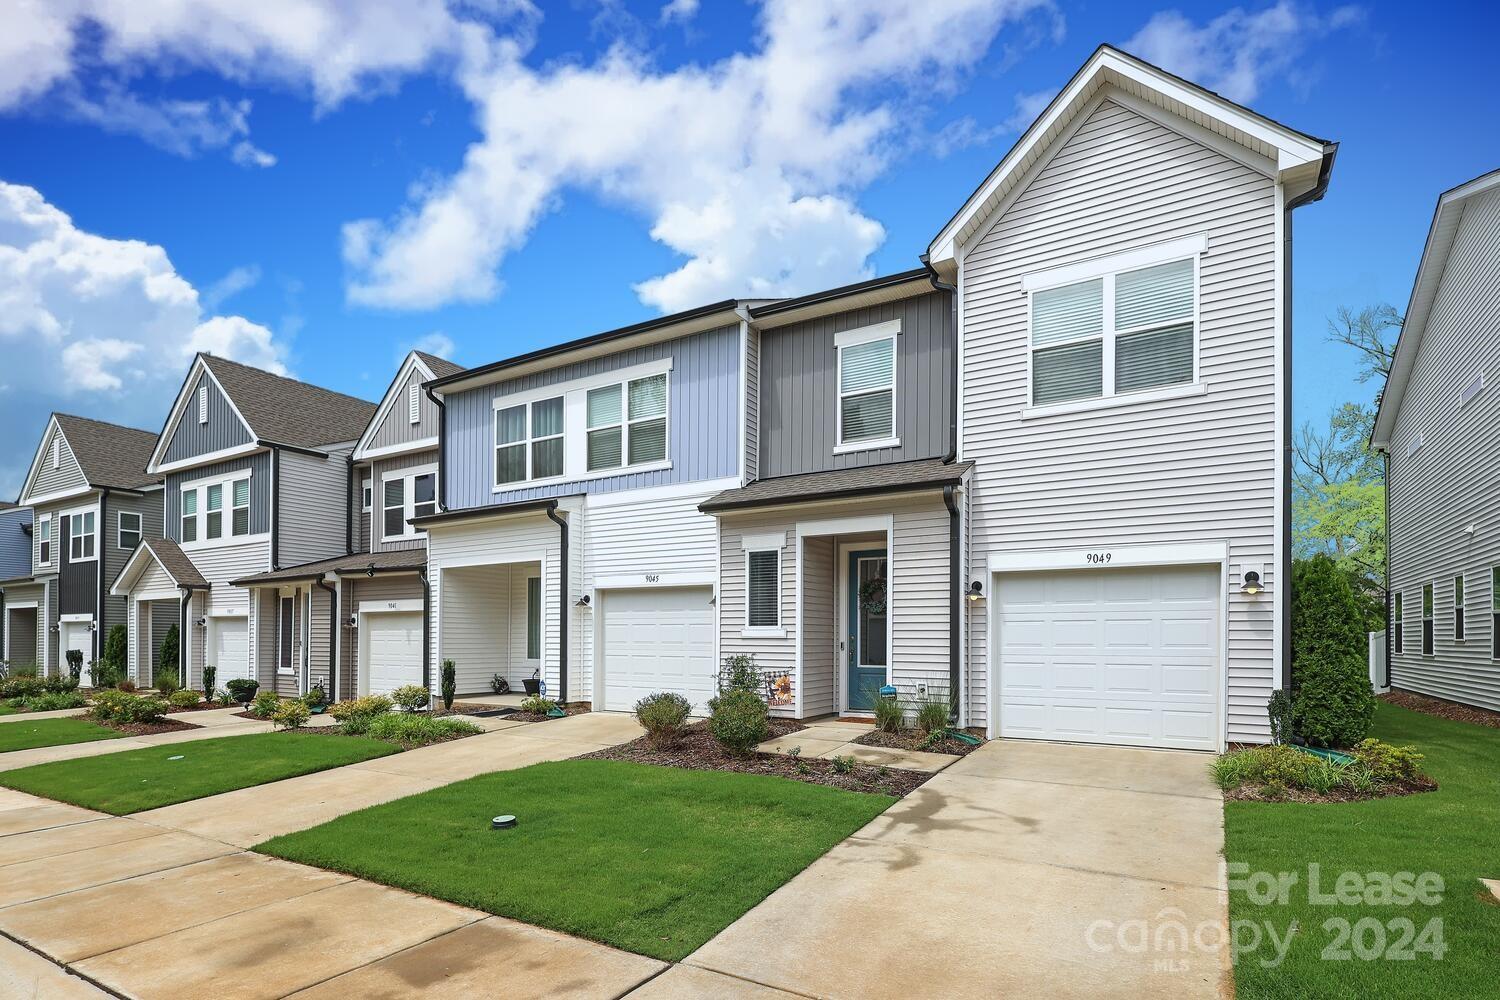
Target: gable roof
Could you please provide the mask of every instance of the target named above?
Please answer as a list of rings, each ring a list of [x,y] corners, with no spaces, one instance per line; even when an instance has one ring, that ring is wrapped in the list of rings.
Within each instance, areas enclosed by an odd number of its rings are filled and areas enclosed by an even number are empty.
[[[253,436],[265,442],[311,448],[319,445],[357,440],[375,409],[375,403],[208,354],[199,354],[200,358],[248,424]]]
[[[1390,373],[1381,396],[1371,435],[1371,445],[1378,450],[1387,450],[1433,306],[1466,207],[1471,200],[1500,187],[1500,168],[1452,188],[1440,195],[1428,233],[1397,343]]]
[[[160,538],[143,537],[111,584],[111,593],[117,595],[128,595],[145,567],[154,560],[178,586],[193,589],[210,589],[210,585],[192,561],[174,540]]]
[[[959,248],[978,232],[1001,204],[1024,181],[1105,87],[1124,101],[1155,106],[1263,158],[1283,183],[1305,182],[1306,190],[1316,187],[1323,161],[1337,145],[1288,127],[1111,46],[1101,44],[930,243],[924,260],[950,270]]]
[[[946,462],[938,457],[881,465],[861,466],[761,479],[744,486],[723,491],[702,502],[697,509],[709,514],[753,508],[824,501],[931,489],[959,485],[973,466],[972,462]]]
[[[147,472],[147,465],[157,437],[150,432],[73,415],[53,412],[50,416],[18,497],[27,499],[41,470],[47,443],[55,432],[62,436],[89,489],[102,487],[137,490],[146,488],[160,482],[160,478]],[[70,495],[84,490],[70,490]]]
[[[380,403],[362,430],[353,453],[355,460],[363,459],[365,450],[369,448],[380,426],[395,406],[401,394],[398,390],[406,385],[413,371],[417,372],[421,383],[461,373],[464,369],[460,366],[426,352],[413,350],[408,353],[381,399]]]

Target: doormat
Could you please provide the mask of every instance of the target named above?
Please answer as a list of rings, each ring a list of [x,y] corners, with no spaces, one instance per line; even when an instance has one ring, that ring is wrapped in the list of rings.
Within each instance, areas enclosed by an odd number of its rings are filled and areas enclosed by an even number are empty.
[[[513,714],[518,710],[514,708],[498,708],[490,710],[464,713],[468,716],[481,718],[498,717]]]

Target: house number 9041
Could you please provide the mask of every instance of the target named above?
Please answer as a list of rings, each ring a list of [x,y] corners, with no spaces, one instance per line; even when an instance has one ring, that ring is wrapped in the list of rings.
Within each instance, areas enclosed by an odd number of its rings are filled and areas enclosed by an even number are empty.
[[[1086,555],[1087,561],[1092,564],[1106,564],[1110,562],[1112,558],[1112,553],[1108,552],[1091,552]]]

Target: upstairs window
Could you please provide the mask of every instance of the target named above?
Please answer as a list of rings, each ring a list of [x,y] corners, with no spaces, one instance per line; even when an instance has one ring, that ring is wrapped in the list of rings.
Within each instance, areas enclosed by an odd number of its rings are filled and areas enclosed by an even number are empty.
[[[50,566],[52,561],[53,527],[54,522],[51,514],[41,515],[37,531],[38,541],[38,566]]]
[[[371,511],[372,507],[373,492],[371,480],[363,480],[362,491],[362,510],[367,513]]]
[[[866,447],[894,446],[898,444],[895,433],[895,415],[896,337],[900,327],[893,323],[837,335],[835,341],[838,358],[837,446],[860,445]]]
[[[1434,587],[1433,583],[1426,583],[1423,588],[1422,625],[1422,655],[1432,655],[1434,651]]]
[[[251,534],[249,478],[247,474],[241,474],[234,478],[227,478],[219,481],[196,484],[181,490],[180,536],[179,541],[184,544],[245,537]]]
[[[117,517],[117,547],[126,550],[134,549],[140,543],[142,531],[142,516],[138,513],[120,511]]]
[[[74,562],[94,560],[96,551],[95,514],[92,510],[87,512],[75,513],[68,516],[69,560]]]
[[[420,537],[424,530],[408,523],[414,518],[431,515],[436,512],[435,488],[436,480],[435,468],[428,467],[394,474],[382,480],[382,538],[388,541]]]
[[[666,459],[668,426],[668,376],[664,373],[588,390],[586,397],[586,468],[590,472],[661,462]]]
[[[1461,574],[1454,577],[1453,583],[1454,593],[1454,607],[1453,636],[1455,641],[1464,641],[1466,636],[1465,609],[1464,578]]]
[[[197,541],[197,489],[188,489],[181,492],[181,525],[180,540],[183,544]]]
[[[564,402],[561,396],[511,406],[498,410],[495,417],[496,452],[495,457],[495,483],[499,485],[560,477],[564,470]]]
[[[1096,398],[1107,398],[1195,381],[1197,352],[1197,253],[1202,251],[1203,240],[1189,240],[1118,256],[1113,270],[1108,260],[1061,269],[1026,279],[1030,295],[1030,358],[1031,406],[1042,406]]]
[[[217,539],[223,536],[223,484],[212,484],[207,487],[206,498],[207,522],[205,536],[209,539]]]
[[[232,516],[231,531],[234,536],[243,536],[249,534],[249,479],[239,479],[232,484]]]
[[[1394,649],[1395,653],[1400,654],[1404,652],[1403,599],[1401,592],[1396,592],[1393,596]]]

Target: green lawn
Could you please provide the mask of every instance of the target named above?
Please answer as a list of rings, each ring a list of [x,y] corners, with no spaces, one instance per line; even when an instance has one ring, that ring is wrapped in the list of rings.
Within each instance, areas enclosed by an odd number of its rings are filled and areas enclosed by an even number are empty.
[[[1277,968],[1260,964],[1274,952],[1269,944],[1238,954],[1235,975],[1238,998],[1300,998],[1316,996],[1445,997],[1492,995],[1500,978],[1500,907],[1479,885],[1479,877],[1500,878],[1500,730],[1447,721],[1381,703],[1372,735],[1390,743],[1415,745],[1428,756],[1423,766],[1441,787],[1433,793],[1347,804],[1304,805],[1231,802],[1226,804],[1226,854],[1229,861],[1248,863],[1250,872],[1296,872],[1289,903],[1257,905],[1248,888],[1233,888],[1230,899],[1232,920],[1272,924],[1280,936],[1295,922],[1297,929],[1285,959]],[[1445,882],[1440,905],[1312,904],[1309,899],[1308,863],[1321,865],[1320,892],[1329,893],[1341,872],[1437,873]],[[1390,928],[1391,921],[1410,920],[1419,936],[1433,918],[1441,919],[1440,936],[1429,931],[1428,942],[1440,939],[1447,951],[1440,961],[1421,951],[1408,961],[1385,957],[1404,935],[1404,927]],[[1368,920],[1360,940],[1339,942],[1336,929],[1324,929],[1329,919]],[[1339,961],[1322,954],[1331,944],[1354,955]],[[1382,957],[1362,960],[1356,948]]]
[[[0,723],[0,753],[18,750],[119,738],[126,734],[78,718],[64,717]]]
[[[483,775],[344,816],[309,830],[275,838],[254,848],[270,855],[348,873],[665,960],[680,960],[851,833],[888,808],[894,799],[765,776],[685,770],[608,761],[574,760]],[[518,816],[518,827],[492,832],[489,819],[502,812]]]
[[[279,732],[205,739],[79,759],[41,764],[0,774],[0,785],[112,814],[123,815],[380,757],[399,751],[394,745],[366,738]],[[0,729],[20,727],[21,723],[5,723]]]

